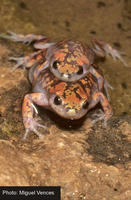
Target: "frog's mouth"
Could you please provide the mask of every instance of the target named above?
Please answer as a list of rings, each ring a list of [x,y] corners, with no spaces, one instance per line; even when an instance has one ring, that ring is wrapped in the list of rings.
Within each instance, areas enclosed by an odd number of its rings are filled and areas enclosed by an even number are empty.
[[[89,108],[84,108],[82,105],[81,108],[78,110],[74,108],[66,108],[65,105],[62,104],[62,101],[59,96],[55,95],[52,95],[50,98],[49,102],[51,110],[52,110],[60,116],[64,118],[74,120],[79,119],[84,116],[87,112],[87,109]]]

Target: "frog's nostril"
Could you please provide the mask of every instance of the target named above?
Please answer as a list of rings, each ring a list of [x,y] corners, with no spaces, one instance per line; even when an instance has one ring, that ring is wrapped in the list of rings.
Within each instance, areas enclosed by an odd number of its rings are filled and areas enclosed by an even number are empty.
[[[82,75],[83,73],[83,67],[82,66],[78,66],[79,68],[77,72],[78,75]]]
[[[53,67],[55,70],[59,67],[57,66],[61,63],[59,61],[55,61],[53,64]]]
[[[67,78],[65,79],[70,78],[70,75],[68,74],[62,73],[62,77]]]
[[[83,108],[86,109],[88,108],[89,104],[88,100],[87,102],[86,100],[83,104]]]
[[[58,96],[57,95],[54,99],[54,104],[57,105],[61,105],[62,101],[60,97]]]

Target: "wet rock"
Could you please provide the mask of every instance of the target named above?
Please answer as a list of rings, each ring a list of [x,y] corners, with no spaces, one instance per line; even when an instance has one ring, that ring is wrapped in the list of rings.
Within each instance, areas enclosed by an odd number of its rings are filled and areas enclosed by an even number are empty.
[[[46,135],[43,140],[29,138],[24,142],[15,138],[9,141],[3,140],[0,143],[0,181],[0,185],[60,185],[62,189],[62,199],[66,200],[73,199],[89,199],[93,200],[102,199],[106,199],[127,200],[130,195],[131,173],[130,169],[131,165],[129,160],[123,160],[123,162],[117,162],[112,165],[103,161],[107,159],[99,160],[95,160],[95,155],[90,153],[86,147],[90,147],[96,143],[97,145],[97,140],[94,138],[94,143],[88,143],[88,137],[90,137],[90,133],[93,129],[93,134],[100,135],[102,130],[92,128],[89,120],[86,120],[81,131],[77,130],[71,131],[62,130],[53,125],[50,129],[50,134]],[[118,128],[122,129],[126,137],[121,138],[121,143],[115,141],[114,146],[118,144],[120,149],[126,139],[130,142],[130,137],[128,137],[131,130],[131,126],[126,119],[119,119],[119,121],[114,128],[119,136]],[[99,148],[99,155],[101,153],[99,147],[95,144],[96,152]],[[125,156],[129,154],[130,149],[124,152]],[[113,137],[114,131],[110,132],[110,137]],[[101,135],[102,142],[104,139],[105,135]],[[111,127],[111,126],[106,129],[107,133]],[[4,159],[9,155],[8,159]]]
[[[27,169],[26,165],[27,164],[22,161],[21,153],[19,153],[15,147],[8,141],[0,140],[0,185],[3,186],[11,186],[18,185],[16,186],[24,185],[22,186],[29,185],[29,178]]]
[[[114,112],[114,116],[105,129],[100,121],[92,127],[90,117],[80,122],[73,125],[69,122],[64,121],[45,111],[40,114],[44,122],[48,124],[50,128],[50,133],[41,132],[45,135],[44,140],[40,140],[31,133],[24,143],[20,140],[24,133],[21,114],[21,106],[24,95],[30,91],[30,86],[27,79],[27,72],[22,69],[17,69],[14,73],[10,73],[10,69],[15,64],[8,61],[9,56],[22,56],[34,51],[26,46],[0,39],[0,140],[0,185],[60,185],[62,189],[62,200],[131,200],[131,194],[130,190],[131,180],[131,164],[130,160],[131,156],[131,108],[130,101],[131,93],[130,68],[125,68],[118,62],[111,61],[111,59],[105,60],[99,63],[100,67],[107,79],[114,88],[111,92],[111,102]],[[74,1],[70,1],[70,4],[63,0],[62,3],[42,0],[38,1],[34,0],[30,1],[12,1],[8,0],[0,2],[0,15],[1,33],[5,33],[8,29],[20,33],[43,33],[49,35],[52,41],[59,40],[66,38],[71,38],[88,43],[91,38],[95,35],[95,39],[101,39],[113,44],[117,48],[127,53],[125,59],[130,67],[130,44],[130,0],[120,1],[109,0],[110,2],[104,0],[100,1],[96,0],[87,3],[83,0],[74,5]]]

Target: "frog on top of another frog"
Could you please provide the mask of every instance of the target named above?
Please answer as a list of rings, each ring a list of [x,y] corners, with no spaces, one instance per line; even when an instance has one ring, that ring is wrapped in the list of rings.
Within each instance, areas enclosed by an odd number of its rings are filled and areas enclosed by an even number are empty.
[[[30,34],[26,35],[18,34],[8,31],[8,35],[0,35],[1,37],[9,39],[16,42],[22,42],[27,44],[34,43],[34,48],[39,50],[27,56],[18,58],[13,57],[9,58],[17,62],[15,66],[13,67],[12,71],[21,66],[26,67],[24,68],[29,68],[35,65],[42,64],[37,69],[37,77],[41,71],[46,68],[49,68],[52,73],[59,79],[66,82],[74,82],[84,77],[86,74],[91,73],[97,80],[98,88],[101,89],[104,81],[104,87],[109,100],[108,87],[112,88],[108,82],[104,79],[102,74],[95,68],[97,68],[94,62],[96,57],[103,57],[107,54],[112,56],[114,60],[118,59],[126,66],[128,66],[122,57],[120,52],[110,46],[109,44],[99,40],[92,40],[93,46],[92,48],[78,41],[68,40],[64,40],[57,42],[49,43],[49,38],[43,35],[38,35]]]
[[[103,43],[99,41],[95,41],[95,48],[91,48],[77,41],[75,42],[71,40],[65,40],[55,43],[49,43],[47,37],[40,35],[18,35],[9,31],[9,35],[3,36],[2,37],[21,42],[28,43],[34,42],[34,47],[40,50],[36,51],[38,52],[33,53],[28,56],[17,58],[12,57],[11,59],[17,62],[13,69],[14,70],[20,66],[22,66],[26,68],[30,68],[29,73],[29,79],[32,85],[32,92],[25,95],[22,107],[23,122],[26,130],[23,139],[25,139],[30,131],[32,131],[41,138],[42,136],[37,129],[39,127],[46,129],[47,127],[43,125],[38,123],[39,118],[34,118],[34,113],[39,114],[35,105],[39,105],[56,113],[60,116],[67,119],[74,120],[82,118],[89,110],[93,108],[100,102],[102,109],[101,113],[95,114],[96,118],[93,121],[93,123],[100,120],[104,120],[104,125],[111,118],[112,114],[112,108],[107,98],[103,93],[103,89],[105,89],[109,86],[105,79],[103,75],[97,72],[96,68],[94,64],[95,55],[104,56],[104,49],[107,45],[108,47],[105,51],[106,53],[111,52],[113,57],[118,58],[124,63],[123,59],[121,57],[116,50],[112,49],[108,44]]]

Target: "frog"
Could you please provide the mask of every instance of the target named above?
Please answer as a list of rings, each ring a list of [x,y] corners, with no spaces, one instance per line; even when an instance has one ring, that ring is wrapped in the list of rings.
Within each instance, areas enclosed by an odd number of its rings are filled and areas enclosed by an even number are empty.
[[[33,43],[34,48],[38,50],[37,51],[27,56],[18,58],[14,57],[10,57],[10,60],[13,60],[17,62],[15,66],[11,69],[13,71],[22,65],[25,68],[30,68],[35,65],[42,63],[41,67],[38,67],[37,76],[44,68],[49,68],[52,73],[58,78],[66,82],[74,82],[82,78],[89,73],[96,77],[99,89],[101,89],[104,81],[104,87],[107,94],[108,100],[111,100],[108,92],[108,88],[114,89],[107,81],[103,76],[96,66],[95,61],[96,57],[103,57],[107,54],[112,56],[114,60],[118,59],[126,66],[128,66],[124,59],[122,57],[120,52],[113,48],[109,44],[99,40],[92,40],[93,47],[92,48],[88,45],[84,44],[79,41],[75,41],[67,39],[58,42],[54,42],[50,43],[49,38],[43,35],[27,34],[28,35],[19,34],[13,33],[15,32],[8,31],[8,35],[0,35],[1,37],[9,39],[15,42],[22,42],[29,45],[29,44]],[[46,58],[46,62],[44,62],[45,60]]]
[[[103,120],[105,127],[107,124],[107,122],[111,117],[113,113],[112,108],[106,96],[103,91],[103,86],[101,87],[101,91],[98,87],[97,80],[91,73],[86,74],[83,78],[80,79],[75,82],[66,82],[57,78],[54,74],[50,72],[49,68],[42,69],[38,75],[38,68],[40,68],[43,63],[32,67],[29,71],[29,80],[32,86],[32,92],[25,95],[22,106],[22,114],[23,122],[25,129],[25,133],[22,139],[25,140],[30,132],[34,132],[39,138],[43,138],[45,134],[43,134],[38,131],[38,127],[44,128],[44,131],[48,131],[48,127],[38,122],[41,118],[37,118],[38,112],[37,105],[49,110],[55,113],[63,119],[64,118],[71,121],[78,120],[85,116],[88,112],[98,104],[102,105],[101,106],[101,112],[95,114],[95,119],[92,119],[92,125],[98,121]]]
[[[83,76],[79,77],[76,81],[66,81],[59,78],[56,74],[51,71],[52,62],[52,58],[49,58],[52,53],[52,48],[54,48],[56,44],[53,43],[48,43],[48,38],[40,35],[39,36],[31,35],[26,36],[20,35],[19,36],[11,32],[9,38],[14,40],[21,41],[21,40],[25,43],[30,43],[34,40],[37,40],[38,43],[34,43],[34,45],[40,48],[42,44],[42,48],[29,56],[24,57],[20,58],[10,58],[16,61],[16,65],[14,66],[13,70],[17,69],[21,65],[25,68],[29,69],[29,80],[32,86],[32,92],[25,95],[22,105],[22,114],[23,122],[25,129],[25,133],[22,139],[25,140],[30,132],[34,132],[39,138],[43,138],[44,135],[39,132],[38,129],[40,127],[47,131],[48,131],[48,127],[43,124],[39,123],[40,118],[36,117],[38,113],[37,105],[49,110],[55,113],[62,118],[64,118],[72,121],[74,120],[78,120],[85,116],[88,112],[98,104],[102,105],[101,106],[101,112],[94,115],[95,119],[92,120],[92,125],[98,121],[103,120],[106,127],[107,122],[111,117],[113,113],[112,108],[109,102],[106,92],[106,90],[104,95],[105,86],[105,79],[103,75],[104,74],[100,74],[101,78],[101,85],[98,84],[98,78],[90,71]],[[56,45],[58,46],[64,43],[65,45],[65,41],[61,41]],[[95,66],[91,67],[95,70],[96,68]],[[68,40],[69,44],[71,42]],[[55,50],[53,54],[54,57]],[[92,56],[92,54],[89,55]]]

